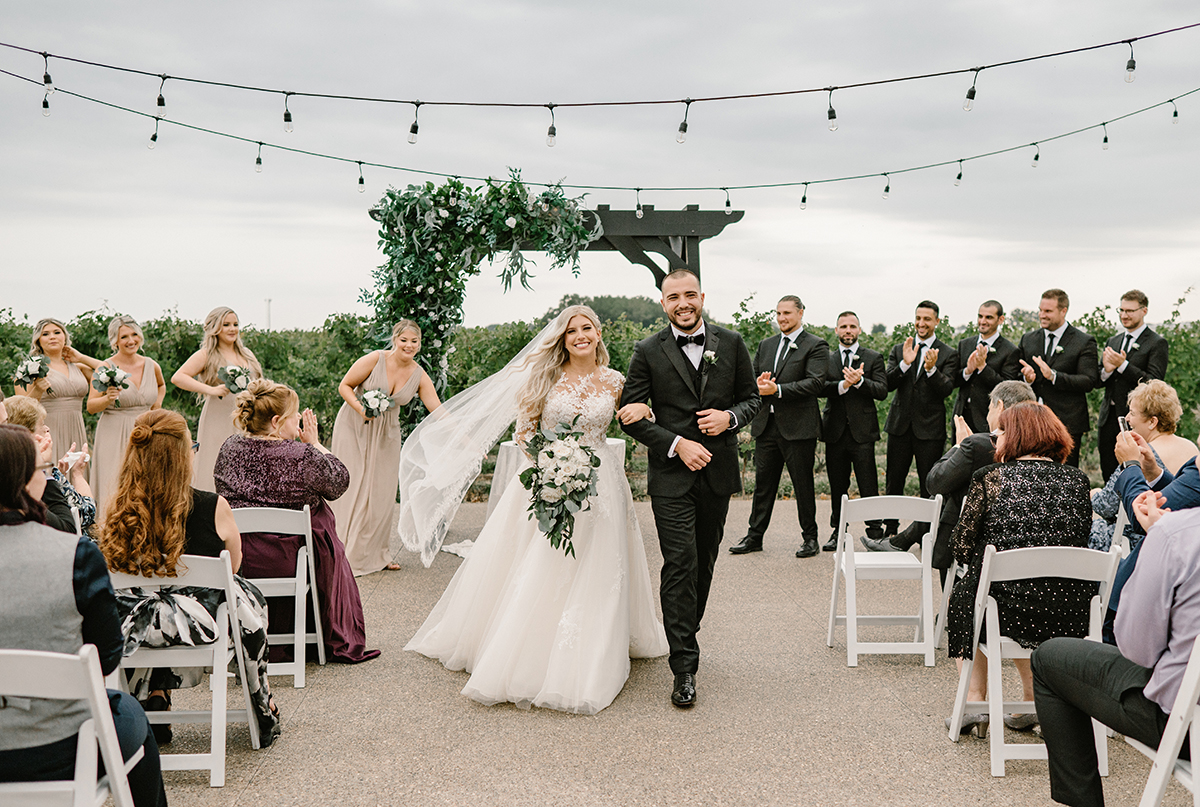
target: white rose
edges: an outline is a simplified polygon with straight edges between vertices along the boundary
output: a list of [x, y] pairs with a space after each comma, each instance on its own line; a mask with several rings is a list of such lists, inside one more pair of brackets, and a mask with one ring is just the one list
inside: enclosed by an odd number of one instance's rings
[[542, 489], [541, 498], [542, 500], [549, 503], [556, 503], [563, 498], [563, 492], [556, 488], [546, 487]]
[[435, 339], [432, 344], [433, 344], [433, 347], [437, 348], [441, 347], [442, 343], [443, 342], [439, 339]]
[[516, 223], [516, 218], [510, 215], [505, 221], [506, 226], [510, 228], [515, 227]]
[[449, 211], [445, 209], [439, 209], [439, 215], [444, 218], [448, 217], [449, 215]]

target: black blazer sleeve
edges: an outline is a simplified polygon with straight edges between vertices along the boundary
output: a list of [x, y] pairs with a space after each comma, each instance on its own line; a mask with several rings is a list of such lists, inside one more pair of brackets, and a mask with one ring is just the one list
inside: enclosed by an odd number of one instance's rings
[[46, 518], [46, 525], [57, 530], [74, 534], [76, 530], [70, 504], [57, 481], [48, 478], [42, 497], [42, 502], [47, 507]]
[[1145, 368], [1138, 367], [1132, 361], [1121, 375], [1125, 377], [1128, 385], [1132, 388], [1143, 382], [1156, 379], [1160, 380], [1165, 378], [1169, 355], [1169, 344], [1163, 337], [1156, 335], [1156, 340], [1148, 347], [1149, 355]]
[[[645, 354], [645, 344], [639, 341], [635, 346], [621, 398], [621, 406], [631, 403], [650, 404], [651, 378], [649, 364]], [[623, 431], [647, 446], [649, 451], [661, 457], [666, 458], [677, 435], [657, 423], [644, 419], [635, 423], [620, 425]]]
[[889, 377], [881, 354], [874, 354], [869, 362], [864, 362], [864, 372], [861, 389], [866, 391], [870, 396], [876, 400], [882, 401], [886, 399], [890, 388]]

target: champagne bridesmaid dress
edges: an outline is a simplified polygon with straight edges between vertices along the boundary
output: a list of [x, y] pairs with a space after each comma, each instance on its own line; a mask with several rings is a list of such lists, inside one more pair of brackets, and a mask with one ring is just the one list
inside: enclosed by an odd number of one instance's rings
[[[194, 471], [193, 488], [209, 492], [216, 492], [213, 471], [221, 446], [236, 431], [233, 421], [236, 405], [236, 393], [231, 392], [221, 397], [206, 395], [197, 426], [196, 437], [198, 448], [194, 461]], [[249, 367], [243, 367], [254, 379], [261, 378], [261, 374], [251, 372]]]
[[91, 376], [84, 374], [76, 364], [68, 363], [68, 374], [64, 375], [51, 367], [47, 376], [52, 389], [43, 395], [40, 401], [46, 411], [46, 424], [50, 431], [53, 441], [54, 457], [56, 461], [71, 449], [72, 442], [80, 450], [87, 441], [86, 431], [82, 413], [84, 402], [89, 394]]
[[[137, 417], [151, 409], [157, 398], [157, 363], [146, 357], [140, 384], [134, 385], [130, 378], [130, 386], [122, 391], [118, 400], [120, 407], [110, 406], [101, 413], [96, 428], [92, 456], [90, 483], [97, 508], [97, 521], [102, 520], [110, 497], [115, 493], [119, 473], [130, 435]], [[109, 362], [104, 362], [104, 366], [111, 366]]]
[[399, 408], [409, 403], [417, 393], [424, 372], [418, 365], [407, 382], [392, 395], [387, 375], [385, 351], [380, 349], [375, 367], [365, 382], [354, 389], [357, 395], [369, 390], [379, 390], [390, 395], [394, 406], [382, 415], [367, 422], [347, 403], [342, 404], [335, 421], [330, 450], [348, 468], [350, 482], [345, 494], [330, 504], [336, 518], [338, 533], [345, 545], [347, 558], [355, 577], [383, 570], [392, 559], [389, 547], [395, 510], [401, 443]]

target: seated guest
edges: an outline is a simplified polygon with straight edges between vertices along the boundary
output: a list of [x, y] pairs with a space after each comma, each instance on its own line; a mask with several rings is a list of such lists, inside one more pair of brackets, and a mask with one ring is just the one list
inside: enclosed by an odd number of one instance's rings
[[[967, 572], [952, 590], [947, 619], [950, 658], [971, 658], [974, 626], [974, 607], [986, 545], [994, 545], [998, 551], [1027, 547], [1052, 546], [1086, 547], [1091, 518], [1088, 475], [1063, 463], [1072, 451], [1072, 439], [1063, 424], [1046, 406], [1036, 403], [1020, 403], [1004, 411], [997, 420], [996, 463], [975, 473], [960, 520], [952, 536], [953, 554]], [[1091, 599], [1097, 590], [1096, 583], [1055, 578], [1042, 578], [995, 583], [989, 591], [997, 604], [1001, 634], [1029, 649], [1054, 636], [1084, 636], [1087, 632]], [[987, 697], [986, 662], [980, 657], [973, 666], [968, 701], [984, 701]], [[1014, 660], [1022, 680], [1025, 700], [1034, 700], [1028, 660]], [[1007, 715], [1004, 723], [1014, 729], [1031, 729], [1037, 721], [1035, 715]], [[975, 728], [978, 735], [986, 734], [987, 715], [971, 715], [964, 718], [963, 733]]]
[[[45, 527], [43, 505], [38, 501], [45, 478], [37, 469], [37, 449], [26, 428], [0, 424], [0, 647], [76, 654], [85, 643], [96, 645], [103, 673], [112, 673], [120, 663], [123, 643], [113, 590], [102, 554], [94, 543]], [[90, 713], [81, 701], [32, 699], [21, 703], [0, 699], [0, 782], [73, 780], [78, 731]], [[127, 776], [136, 807], [166, 805], [158, 748], [144, 713], [134, 697], [109, 689], [108, 697], [123, 757], [128, 759], [141, 748], [144, 755]]]
[[[72, 506], [78, 510], [81, 529], [88, 530], [94, 522], [96, 509], [88, 481], [86, 463], [80, 461], [71, 466], [63, 456], [56, 466], [52, 463], [58, 448], [53, 445], [51, 434], [46, 422], [46, 410], [36, 398], [22, 396], [15, 396], [4, 401], [8, 422], [27, 428], [32, 432], [39, 447], [39, 465], [46, 466], [47, 482], [42, 501], [47, 507], [46, 525], [67, 532], [75, 532], [76, 527], [71, 511]], [[77, 446], [72, 443], [70, 450], [75, 451]], [[87, 454], [86, 442], [82, 450]]]
[[[1116, 620], [1116, 646], [1077, 639], [1051, 639], [1040, 646], [1032, 655], [1036, 707], [1048, 753], [1051, 796], [1056, 802], [1071, 805], [1104, 805], [1103, 790], [1096, 757], [1091, 721], [1093, 717], [1122, 734], [1155, 748], [1160, 742], [1200, 627], [1200, 510], [1162, 515], [1161, 498], [1149, 493], [1137, 500], [1136, 513], [1147, 537], [1141, 542], [1141, 559], [1125, 587], [1123, 603]], [[1187, 757], [1190, 748], [1185, 740], [1182, 756]]]
[[[193, 462], [191, 437], [185, 419], [174, 411], [158, 409], [144, 413], [135, 420], [117, 480], [117, 494], [107, 512], [99, 542], [111, 570], [141, 576], [176, 577], [181, 555], [216, 557], [228, 549], [234, 571], [238, 571], [242, 559], [241, 539], [228, 502], [218, 495], [192, 488]], [[151, 592], [123, 591], [117, 600], [126, 642], [131, 645], [169, 646], [206, 643], [215, 636], [216, 622], [179, 601], [184, 597], [200, 604], [214, 618], [225, 593], [207, 588], [182, 587]], [[240, 577], [235, 577], [244, 595], [236, 606], [245, 650], [250, 656], [246, 671], [263, 747], [269, 746], [279, 732], [278, 711], [271, 702], [267, 678], [265, 601], [259, 591]], [[166, 711], [171, 703], [171, 689], [195, 686], [207, 679], [203, 669], [154, 669], [137, 694], [147, 694], [143, 704], [148, 711]], [[170, 742], [173, 734], [168, 724], [153, 725], [159, 744]]]
[[[367, 650], [361, 597], [336, 529], [334, 515], [327, 502], [342, 495], [349, 484], [348, 469], [319, 442], [315, 415], [308, 409], [301, 414], [297, 394], [289, 386], [258, 378], [236, 397], [235, 424], [241, 433], [228, 438], [220, 450], [214, 471], [217, 491], [235, 507], [275, 507], [299, 510], [309, 504], [314, 544], [309, 549], [314, 555], [324, 640], [329, 658], [344, 663], [355, 663], [378, 657], [380, 650]], [[289, 577], [294, 575], [301, 536], [250, 534], [243, 536], [243, 574], [248, 577]], [[289, 632], [293, 612], [289, 604], [272, 608], [276, 632]], [[291, 649], [277, 646], [271, 652], [278, 659]]]
[[[1130, 429], [1148, 442], [1157, 466], [1177, 474], [1184, 463], [1200, 454], [1196, 444], [1176, 434], [1176, 429], [1183, 412], [1177, 393], [1171, 386], [1160, 380], [1154, 380], [1139, 385], [1129, 393], [1126, 419]], [[1091, 547], [1107, 551], [1111, 543], [1115, 524], [1121, 503], [1117, 490], [1118, 473], [1114, 472], [1109, 478], [1104, 488], [1093, 494], [1093, 509], [1101, 518], [1093, 521]], [[1142, 534], [1135, 519], [1125, 530], [1131, 547], [1135, 547]]]

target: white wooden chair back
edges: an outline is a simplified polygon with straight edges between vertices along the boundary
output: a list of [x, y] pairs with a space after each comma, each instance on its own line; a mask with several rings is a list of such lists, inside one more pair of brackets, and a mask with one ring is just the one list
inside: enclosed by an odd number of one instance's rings
[[[1126, 736], [1126, 742], [1154, 761], [1138, 807], [1158, 807], [1163, 800], [1166, 788], [1172, 776], [1193, 794], [1193, 804], [1200, 805], [1200, 794], [1197, 790], [1192, 767], [1195, 760], [1200, 759], [1200, 733], [1195, 729], [1197, 717], [1200, 713], [1197, 704], [1200, 699], [1200, 642], [1195, 642], [1176, 698], [1169, 713], [1167, 725], [1156, 750], [1136, 740]], [[1177, 759], [1186, 737], [1190, 737], [1190, 761]]]
[[[225, 602], [219, 606], [216, 617], [217, 637], [212, 643], [194, 646], [142, 647], [122, 660], [121, 668], [134, 670], [134, 681], [150, 669], [168, 667], [211, 667], [212, 709], [206, 710], [147, 711], [151, 723], [209, 722], [211, 729], [210, 747], [207, 753], [187, 754], [162, 754], [162, 770], [210, 770], [210, 786], [219, 787], [224, 785], [227, 722], [247, 722], [253, 748], [260, 748], [258, 725], [251, 701], [246, 674], [247, 662], [236, 612], [238, 589], [233, 577], [229, 552], [224, 549], [218, 558], [189, 555], [181, 555], [174, 577], [145, 577], [117, 572], [111, 573], [114, 589], [179, 587], [189, 586], [219, 589], [225, 592]], [[228, 667], [231, 660], [236, 660], [239, 679], [243, 691], [244, 709], [233, 710], [227, 709]], [[116, 675], [116, 685], [127, 686], [126, 676]]]
[[[857, 666], [859, 654], [918, 654], [924, 656], [925, 666], [934, 666], [936, 636], [934, 618], [931, 564], [942, 504], [940, 494], [933, 499], [898, 496], [882, 496], [851, 499], [843, 494], [835, 555], [827, 639], [827, 646], [833, 647], [835, 627], [844, 624], [847, 634], [847, 666]], [[848, 526], [852, 523], [889, 518], [927, 522], [931, 526], [923, 539], [920, 559], [908, 552], [856, 552]], [[916, 580], [920, 582], [920, 599], [916, 614], [861, 615], [857, 612], [857, 581], [867, 579]], [[859, 625], [914, 625], [915, 634], [912, 642], [863, 642], [858, 640]], [[837, 614], [839, 587], [845, 581], [846, 614]]]
[[[134, 807], [127, 780], [127, 773], [142, 759], [144, 752], [139, 748], [128, 762], [123, 760], [105, 688], [97, 650], [94, 645], [84, 645], [77, 655], [26, 650], [0, 650], [0, 696], [19, 698], [78, 699], [87, 704], [91, 716], [79, 728], [74, 780], [0, 783], [0, 803], [8, 807], [59, 804], [75, 807], [100, 807], [111, 794], [115, 807]], [[102, 777], [97, 776], [97, 750], [107, 773]]]
[[[1003, 718], [1005, 714], [1037, 714], [1033, 701], [1006, 701], [1002, 694], [1001, 663], [1004, 658], [1028, 659], [1032, 651], [1003, 636], [1000, 629], [997, 603], [990, 593], [991, 583], [1042, 578], [1064, 578], [1099, 583], [1099, 590], [1090, 603], [1088, 638], [1101, 642], [1103, 619], [1121, 555], [1118, 547], [1113, 546], [1108, 553], [1085, 548], [1056, 546], [1021, 548], [999, 552], [989, 544], [985, 550], [975, 602], [972, 647], [988, 656], [988, 700], [983, 702], [966, 701], [975, 657], [963, 660], [957, 697], [951, 719], [950, 740], [958, 742], [963, 717], [970, 709], [974, 714], [986, 708], [992, 733], [990, 751], [992, 776], [1004, 777], [1007, 759], [1047, 759], [1045, 744], [1036, 743], [1009, 744], [1004, 741]], [[1092, 721], [1100, 774], [1107, 777], [1107, 736], [1104, 726], [1097, 721]], [[980, 636], [986, 620], [988, 641], [980, 642]]]
[[79, 539], [83, 536], [81, 516], [78, 507], [72, 506], [70, 510], [75, 530], [75, 534]]
[[[311, 642], [316, 644], [319, 663], [324, 666], [326, 660], [316, 575], [310, 508], [307, 504], [300, 510], [269, 507], [236, 508], [232, 511], [240, 533], [265, 533], [303, 536], [303, 543], [298, 552], [295, 574], [291, 577], [255, 578], [251, 580], [266, 597], [292, 597], [294, 601], [294, 619], [292, 633], [268, 633], [268, 643], [273, 645], [290, 644], [293, 648], [293, 660], [289, 662], [277, 662], [268, 664], [268, 674], [292, 676], [294, 688], [303, 688], [306, 684], [306, 645]], [[308, 630], [308, 612], [307, 601], [312, 596], [313, 630]]]
[[1125, 533], [1125, 529], [1130, 523], [1126, 509], [1123, 502], [1118, 511], [1118, 515], [1114, 527], [1112, 544], [1120, 547], [1122, 553], [1122, 557], [1127, 557], [1130, 552], [1130, 546], [1129, 541]]

